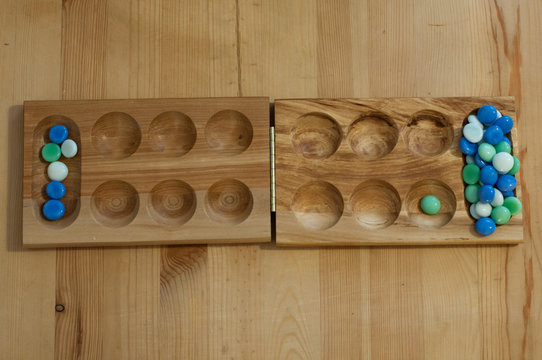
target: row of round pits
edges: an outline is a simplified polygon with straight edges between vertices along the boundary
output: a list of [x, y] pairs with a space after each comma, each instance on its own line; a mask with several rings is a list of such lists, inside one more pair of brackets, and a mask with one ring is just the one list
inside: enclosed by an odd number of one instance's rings
[[[91, 131], [91, 141], [96, 150], [104, 157], [112, 159], [124, 159], [135, 153], [141, 144], [142, 134], [139, 124], [133, 117], [126, 113], [120, 112], [110, 112], [99, 118], [95, 123]], [[196, 128], [191, 118], [185, 114], [177, 111], [169, 111], [160, 114], [151, 121], [148, 131], [151, 148], [155, 151], [171, 156], [182, 156], [189, 152], [194, 146], [197, 136]], [[240, 112], [233, 110], [224, 110], [214, 114], [207, 122], [205, 129], [205, 138], [208, 146], [213, 150], [226, 155], [234, 155], [242, 153], [250, 146], [253, 136], [253, 130], [250, 120]]]
[[[148, 212], [155, 222], [161, 225], [173, 227], [181, 226], [190, 220], [196, 211], [197, 201], [195, 192], [189, 184], [181, 180], [172, 179], [163, 181], [154, 186], [150, 193], [150, 197], [147, 206]], [[96, 221], [104, 226], [116, 228], [125, 226], [132, 222], [139, 212], [139, 196], [137, 190], [129, 183], [119, 180], [112, 180], [99, 185], [91, 196], [91, 211]], [[204, 207], [206, 213], [209, 218], [220, 223], [235, 225], [240, 223], [247, 219], [253, 209], [253, 198], [250, 189], [241, 181], [234, 179], [225, 179], [216, 182], [210, 186], [206, 193]]]
[[[329, 157], [335, 153], [339, 147], [343, 136], [341, 128], [337, 121], [327, 114], [323, 113], [309, 113], [298, 118], [290, 133], [290, 137], [293, 149], [298, 155], [308, 159], [321, 160]], [[346, 138], [351, 150], [359, 157], [365, 160], [376, 160], [390, 153], [397, 144], [399, 137], [399, 129], [393, 120], [385, 114], [380, 112], [372, 112], [361, 116], [350, 124]], [[403, 140], [408, 150], [418, 156], [432, 157], [441, 155], [451, 147], [454, 135], [453, 126], [443, 114], [432, 110], [423, 110], [414, 114], [402, 132]]]
[[[315, 231], [321, 231], [332, 227], [338, 222], [344, 212], [344, 202], [340, 191], [333, 185], [327, 182], [318, 180], [306, 183], [297, 189], [292, 201], [291, 208], [298, 222], [305, 228]], [[367, 229], [374, 230], [383, 229], [393, 224], [399, 216], [401, 208], [401, 200], [398, 192], [392, 185], [382, 180], [372, 179], [359, 184], [354, 190], [349, 200], [352, 211], [352, 215], [358, 224]], [[436, 180], [423, 180], [413, 185], [405, 198], [407, 214], [411, 222], [422, 228], [433, 229], [442, 227], [451, 220], [456, 210], [456, 198], [451, 188], [443, 182]], [[437, 214], [426, 214], [422, 209], [420, 204], [422, 199], [430, 195], [437, 197], [440, 201], [440, 208]]]

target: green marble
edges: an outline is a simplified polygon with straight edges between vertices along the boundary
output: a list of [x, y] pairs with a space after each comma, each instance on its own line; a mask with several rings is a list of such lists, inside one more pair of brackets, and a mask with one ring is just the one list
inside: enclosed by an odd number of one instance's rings
[[495, 147], [492, 145], [488, 143], [484, 142], [479, 145], [478, 149], [478, 153], [481, 159], [487, 162], [491, 162], [493, 158], [496, 153]]
[[421, 208], [424, 213], [431, 215], [437, 214], [440, 210], [441, 204], [438, 198], [432, 195], [428, 195], [428, 196], [423, 197], [420, 203]]
[[472, 184], [465, 187], [465, 199], [470, 203], [477, 203], [479, 200], [478, 191], [479, 193], [480, 185], [478, 184]]
[[464, 182], [468, 184], [477, 184], [480, 179], [480, 169], [477, 165], [473, 164], [467, 164], [463, 169], [462, 175], [463, 177]]
[[520, 162], [518, 158], [514, 156], [513, 155], [514, 163], [514, 164], [512, 168], [508, 173], [510, 175], [515, 175], [520, 169]]
[[511, 217], [511, 213], [509, 209], [507, 207], [503, 206], [498, 206], [492, 209], [491, 217], [495, 223], [495, 224], [499, 225], [503, 225], [507, 223], [510, 219]]
[[497, 153], [502, 152], [511, 153], [511, 147], [509, 143], [505, 141], [500, 141], [495, 147], [495, 149]]
[[520, 200], [518, 198], [514, 197], [509, 197], [504, 199], [504, 201], [503, 206], [507, 208], [510, 211], [511, 215], [516, 215], [520, 213], [522, 209], [522, 204]]
[[52, 162], [56, 161], [60, 158], [61, 154], [61, 149], [59, 145], [54, 143], [49, 143], [45, 145], [44, 145], [41, 152], [43, 159], [48, 162]]

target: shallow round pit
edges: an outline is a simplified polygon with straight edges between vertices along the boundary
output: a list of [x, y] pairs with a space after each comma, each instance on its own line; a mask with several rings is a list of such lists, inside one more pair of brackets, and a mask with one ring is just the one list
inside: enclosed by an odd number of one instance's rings
[[251, 212], [253, 207], [253, 197], [251, 191], [245, 184], [238, 180], [234, 179], [225, 179], [216, 182], [209, 188], [205, 197], [205, 210], [208, 217], [217, 222], [235, 225], [240, 223], [247, 219]]
[[399, 194], [395, 188], [386, 181], [376, 179], [372, 179], [359, 184], [354, 190], [350, 198], [350, 202], [353, 216], [357, 223], [367, 229], [374, 230], [383, 229], [393, 224], [400, 214], [401, 206], [401, 202]]
[[250, 121], [246, 116], [239, 112], [234, 110], [223, 110], [213, 115], [208, 121], [205, 128], [205, 135], [208, 146], [213, 150], [226, 155], [235, 155], [244, 152], [251, 144], [253, 136], [253, 129]]
[[397, 143], [399, 136], [399, 132], [397, 127], [393, 121], [386, 114], [375, 112], [361, 116], [350, 124], [347, 136], [347, 140], [353, 152], [359, 157], [365, 160], [375, 160], [381, 158], [391, 152]]
[[196, 128], [192, 120], [188, 116], [183, 113], [175, 111], [168, 111], [161, 114], [154, 118], [149, 127], [149, 138], [152, 149], [163, 154], [173, 156], [181, 156], [189, 152], [195, 144], [197, 136]]
[[141, 142], [141, 130], [136, 120], [128, 114], [121, 112], [110, 112], [99, 118], [95, 123], [91, 131], [91, 141], [96, 151], [106, 158], [115, 159], [124, 159], [136, 152]]
[[342, 133], [340, 125], [329, 115], [322, 113], [309, 113], [297, 119], [295, 126], [291, 129], [290, 136], [291, 143], [294, 150], [298, 155], [308, 159], [313, 159], [318, 160], [327, 158], [334, 154], [340, 145], [342, 137]]
[[155, 185], [151, 191], [149, 201], [147, 206], [150, 216], [159, 224], [174, 227], [183, 225], [191, 219], [196, 209], [197, 202], [195, 193], [192, 187], [184, 181], [178, 180], [166, 180]]
[[[436, 229], [441, 227], [448, 223], [453, 217], [455, 213], [457, 204], [453, 190], [446, 184], [438, 180], [422, 180], [413, 185], [406, 196], [405, 201], [408, 216], [410, 221], [421, 228], [432, 229]], [[435, 196], [440, 200], [441, 206], [440, 211], [434, 215], [425, 214], [422, 210], [420, 204], [421, 199], [429, 194]]]
[[423, 110], [414, 114], [409, 122], [405, 127], [402, 134], [404, 142], [408, 150], [415, 155], [420, 156], [432, 157], [441, 155], [450, 148], [453, 142], [454, 134], [453, 126], [447, 118], [442, 114], [436, 111], [430, 110]]
[[291, 208], [298, 222], [307, 229], [315, 231], [321, 231], [330, 228], [336, 224], [342, 215], [344, 208], [344, 204], [342, 196], [340, 192], [336, 187], [329, 183], [324, 181], [311, 181], [298, 188], [293, 198]]
[[112, 180], [101, 184], [96, 189], [92, 195], [91, 200], [91, 212], [95, 220], [104, 226], [116, 228], [128, 225], [137, 215], [139, 207], [139, 197], [135, 188], [130, 184], [126, 182], [118, 180]]

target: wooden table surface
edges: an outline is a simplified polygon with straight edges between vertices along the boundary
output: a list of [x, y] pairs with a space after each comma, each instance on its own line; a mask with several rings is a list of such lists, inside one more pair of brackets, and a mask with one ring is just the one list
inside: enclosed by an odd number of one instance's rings
[[[316, 0], [218, 0], [214, 1], [162, 0], [3, 0], [0, 15], [0, 137], [1, 142], [0, 181], [0, 349], [1, 359], [170, 359], [323, 359], [542, 359], [542, 228], [541, 150], [542, 74], [542, 2], [535, 0], [387, 0], [334, 1]], [[236, 96], [347, 97], [515, 95], [521, 123], [518, 134], [527, 147], [520, 176], [524, 184], [525, 228], [525, 244], [517, 246], [301, 249], [277, 249], [274, 245], [145, 247], [101, 249], [22, 250], [21, 245], [22, 105], [24, 99], [75, 99]]]

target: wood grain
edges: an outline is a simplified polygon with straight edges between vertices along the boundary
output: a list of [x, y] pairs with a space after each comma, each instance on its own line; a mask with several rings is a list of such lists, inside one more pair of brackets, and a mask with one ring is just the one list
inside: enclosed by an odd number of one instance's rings
[[[506, 97], [494, 98], [449, 98], [328, 99], [280, 99], [275, 102], [275, 128], [277, 245], [331, 246], [344, 245], [509, 244], [523, 241], [523, 219], [521, 215], [499, 229], [492, 236], [484, 237], [477, 235], [464, 198], [464, 184], [461, 176], [464, 160], [458, 146], [462, 127], [467, 115], [487, 102], [493, 104], [520, 123], [516, 116], [513, 98]], [[386, 205], [380, 206], [380, 188], [366, 188], [371, 194], [362, 199], [373, 209], [381, 208], [378, 214], [363, 212], [355, 201], [363, 183], [371, 180], [385, 181], [386, 187], [397, 193], [396, 210], [390, 215]], [[425, 215], [419, 208], [420, 199], [431, 193], [441, 200], [441, 211], [435, 215]], [[514, 131], [511, 136], [515, 154], [520, 155], [523, 149]], [[388, 224], [376, 228], [366, 225], [375, 221], [375, 216], [391, 216], [390, 220], [377, 219], [378, 224]], [[517, 194], [521, 199], [521, 188]]]
[[22, 204], [20, 200], [22, 189], [22, 151], [23, 115], [22, 102], [27, 98], [57, 98], [61, 92], [59, 84], [61, 39], [60, 34], [61, 4], [57, 1], [43, 1], [38, 4], [32, 1], [5, 1], [0, 14], [0, 90], [0, 136], [1, 140], [0, 184], [0, 283], [3, 289], [0, 293], [0, 321], [3, 325], [0, 330], [0, 356], [7, 359], [53, 359], [55, 339], [55, 270], [56, 252], [52, 250], [37, 252], [22, 249]]
[[[60, 358], [86, 358], [100, 353], [97, 348], [84, 353], [75, 350], [101, 346], [101, 358], [130, 359], [182, 358], [335, 359], [361, 358], [442, 359], [539, 359], [542, 355], [542, 289], [540, 204], [542, 197], [537, 181], [542, 174], [538, 159], [541, 150], [539, 130], [542, 92], [540, 2], [531, 0], [428, 1], [313, 1], [237, 1], [199, 2], [170, 0], [100, 1], [75, 0], [60, 2], [26, 0], [4, 2], [0, 18], [0, 102], [4, 117], [0, 123], [3, 154], [0, 163], [0, 222], [1, 255], [0, 280], [4, 290], [0, 296], [0, 351], [5, 359], [47, 359]], [[467, 246], [394, 248], [276, 249], [274, 245], [228, 246], [153, 247], [61, 250], [57, 285], [67, 310], [94, 309], [101, 313], [69, 317], [69, 328], [83, 330], [80, 345], [75, 332], [55, 337], [55, 322], [68, 326], [55, 312], [55, 251], [21, 250], [21, 225], [16, 204], [22, 190], [22, 100], [232, 96], [244, 96], [297, 97], [514, 96], [522, 123], [519, 136], [527, 148], [521, 155], [525, 210], [530, 213], [523, 244], [516, 246]], [[79, 261], [89, 265], [86, 271], [65, 274]], [[101, 325], [79, 319], [101, 318]], [[169, 281], [159, 281], [167, 272]], [[103, 288], [104, 292], [83, 291]]]

